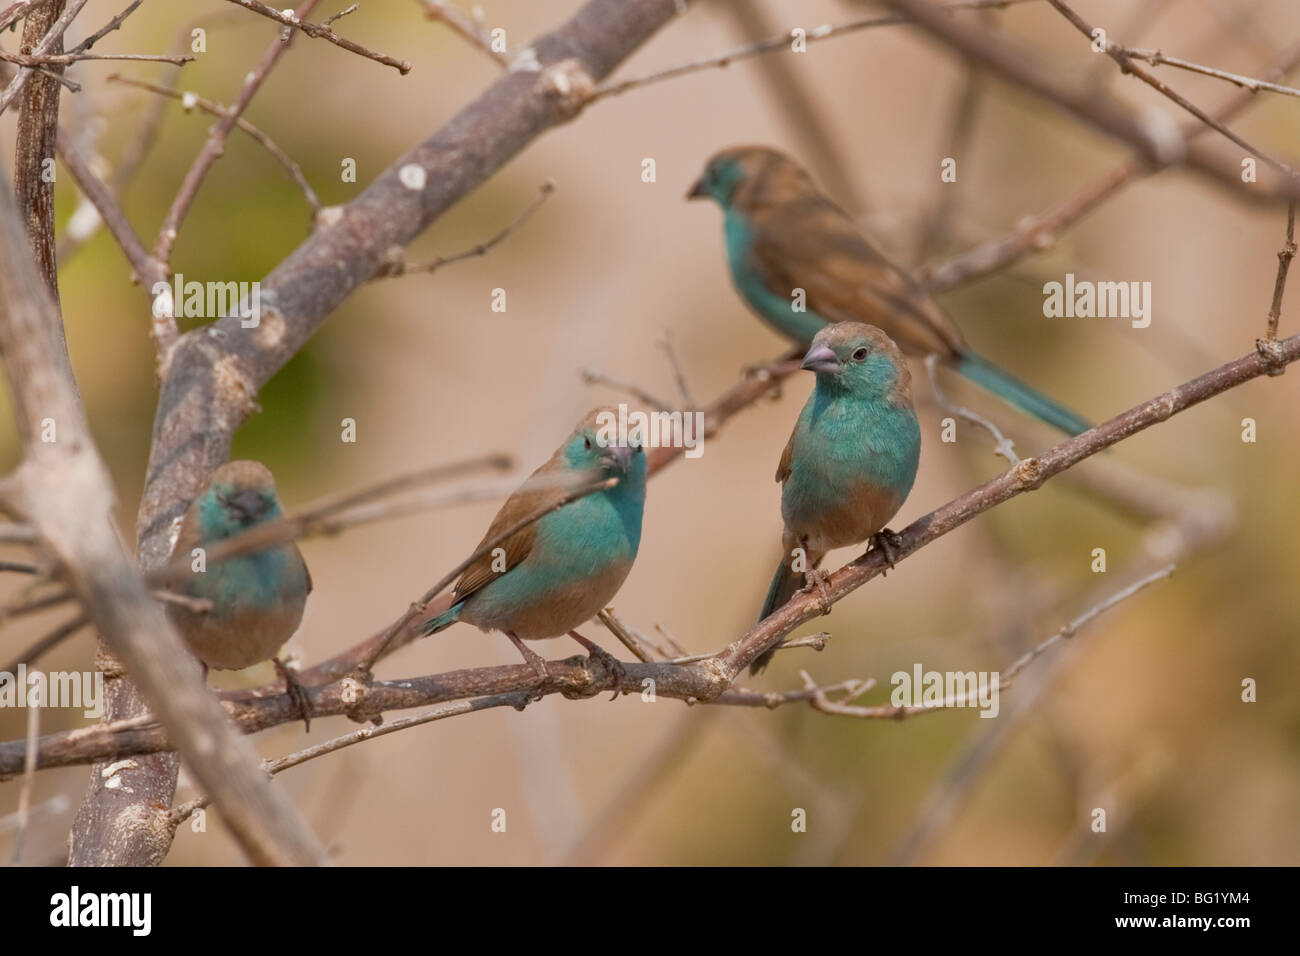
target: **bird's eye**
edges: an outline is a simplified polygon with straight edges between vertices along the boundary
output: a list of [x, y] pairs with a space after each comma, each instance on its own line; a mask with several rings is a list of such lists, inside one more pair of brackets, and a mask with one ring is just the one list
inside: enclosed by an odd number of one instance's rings
[[584, 443], [585, 449], [589, 451], [592, 447], [592, 443], [590, 437], [584, 438]]
[[858, 347], [852, 354], [853, 359], [860, 362], [866, 359], [870, 351], [865, 347]]

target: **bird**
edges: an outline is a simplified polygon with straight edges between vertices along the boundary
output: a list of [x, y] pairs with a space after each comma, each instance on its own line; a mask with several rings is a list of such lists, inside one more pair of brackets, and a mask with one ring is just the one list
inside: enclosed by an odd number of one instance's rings
[[[206, 669], [239, 670], [270, 659], [274, 664], [309, 731], [311, 707], [305, 690], [277, 654], [299, 627], [313, 582], [298, 546], [292, 542], [210, 563], [191, 559], [195, 548], [205, 548], [283, 516], [272, 473], [261, 462], [235, 459], [218, 468], [184, 514], [171, 554], [188, 569], [168, 587], [183, 600], [166, 602], [166, 615]], [[201, 608], [191, 602], [204, 602]]]
[[1015, 406], [1067, 434], [1076, 435], [1090, 427], [1090, 422], [975, 353], [951, 317], [907, 274], [895, 266], [853, 220], [820, 191], [809, 174], [789, 156], [765, 146], [737, 146], [714, 154], [686, 198], [713, 198], [723, 210], [726, 252], [734, 285], [748, 306], [775, 330], [805, 349], [825, 323], [847, 321], [865, 322], [883, 330], [908, 354], [922, 357], [933, 354], [967, 378]]
[[[819, 566], [827, 551], [868, 541], [882, 550], [892, 568], [897, 535], [885, 527], [909, 495], [918, 469], [921, 443], [920, 430], [913, 406], [910, 372], [898, 346], [880, 329], [861, 323], [845, 321], [828, 325], [816, 333], [800, 367], [815, 373], [815, 384], [781, 456], [775, 478], [782, 485], [783, 555], [759, 616], [760, 621], [782, 606], [805, 582], [820, 589], [828, 609], [829, 603]], [[772, 647], [753, 662], [749, 672], [760, 673], [774, 654]]]
[[[509, 498], [495, 516], [475, 553], [483, 552], [460, 576], [453, 589], [451, 606], [421, 626], [422, 635], [432, 635], [460, 621], [505, 634], [544, 682], [548, 675], [544, 659], [526, 646], [525, 642], [570, 635], [619, 677], [623, 666], [599, 645], [578, 633], [577, 628], [598, 613], [619, 590], [632, 568], [640, 544], [647, 478], [646, 458], [640, 443], [612, 434], [616, 411], [596, 407], [580, 421], [562, 445]], [[586, 480], [617, 479], [611, 487], [559, 504]], [[540, 510], [558, 506], [494, 545], [490, 543]]]

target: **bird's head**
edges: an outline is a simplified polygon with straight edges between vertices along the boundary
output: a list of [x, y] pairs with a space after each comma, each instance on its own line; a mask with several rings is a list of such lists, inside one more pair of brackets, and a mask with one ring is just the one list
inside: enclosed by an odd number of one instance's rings
[[580, 421], [564, 447], [564, 458], [572, 469], [593, 471], [606, 477], [617, 477], [621, 482], [629, 480], [643, 481], [646, 473], [646, 461], [641, 445], [634, 436], [619, 436], [618, 428], [619, 416], [616, 408], [600, 407], [593, 410]]
[[794, 160], [779, 151], [763, 146], [737, 146], [720, 151], [709, 160], [702, 174], [687, 194], [686, 199], [711, 198], [725, 208], [733, 207], [745, 211], [788, 200], [816, 189], [810, 177]]
[[200, 533], [205, 540], [217, 539], [231, 536], [243, 530], [280, 516], [281, 511], [272, 474], [266, 467], [256, 461], [236, 460], [225, 464], [214, 472], [207, 486], [198, 499]]
[[804, 357], [801, 368], [816, 373], [819, 384], [864, 395], [884, 396], [894, 392], [910, 396], [910, 373], [900, 351], [894, 342], [881, 329], [863, 323], [841, 322], [830, 324], [818, 332]]

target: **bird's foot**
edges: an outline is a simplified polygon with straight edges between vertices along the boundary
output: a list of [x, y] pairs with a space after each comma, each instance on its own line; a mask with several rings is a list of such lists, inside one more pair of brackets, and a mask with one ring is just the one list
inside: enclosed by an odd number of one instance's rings
[[901, 535], [889, 529], [885, 528], [870, 537], [871, 547], [881, 551], [890, 570], [895, 569], [898, 552], [902, 545]]
[[507, 636], [519, 651], [526, 663], [532, 666], [540, 681], [535, 695], [536, 699], [542, 699], [541, 686], [549, 680], [549, 671], [545, 659], [527, 647], [525, 643], [513, 633], [507, 632]]
[[805, 573], [805, 591], [811, 593], [816, 590], [819, 596], [822, 607], [822, 615], [830, 614], [833, 606], [827, 585], [828, 577], [825, 571], [818, 568], [813, 568]]
[[575, 631], [570, 631], [569, 634], [587, 650], [591, 658], [599, 660], [605, 668], [611, 672], [615, 680], [615, 687], [610, 700], [616, 699], [621, 693], [621, 686], [626, 676], [626, 670], [620, 661], [593, 641], [589, 640]]
[[297, 678], [293, 671], [277, 657], [272, 659], [278, 673], [285, 683], [286, 692], [291, 699], [304, 722], [306, 732], [310, 730], [310, 721], [313, 711], [309, 696], [305, 687]]

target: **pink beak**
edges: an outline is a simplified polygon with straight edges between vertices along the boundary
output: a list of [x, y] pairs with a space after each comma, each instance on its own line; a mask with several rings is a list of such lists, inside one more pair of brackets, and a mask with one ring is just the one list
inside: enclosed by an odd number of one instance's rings
[[801, 365], [802, 369], [817, 372], [838, 372], [841, 367], [841, 363], [832, 349], [824, 343], [815, 342], [806, 354]]

